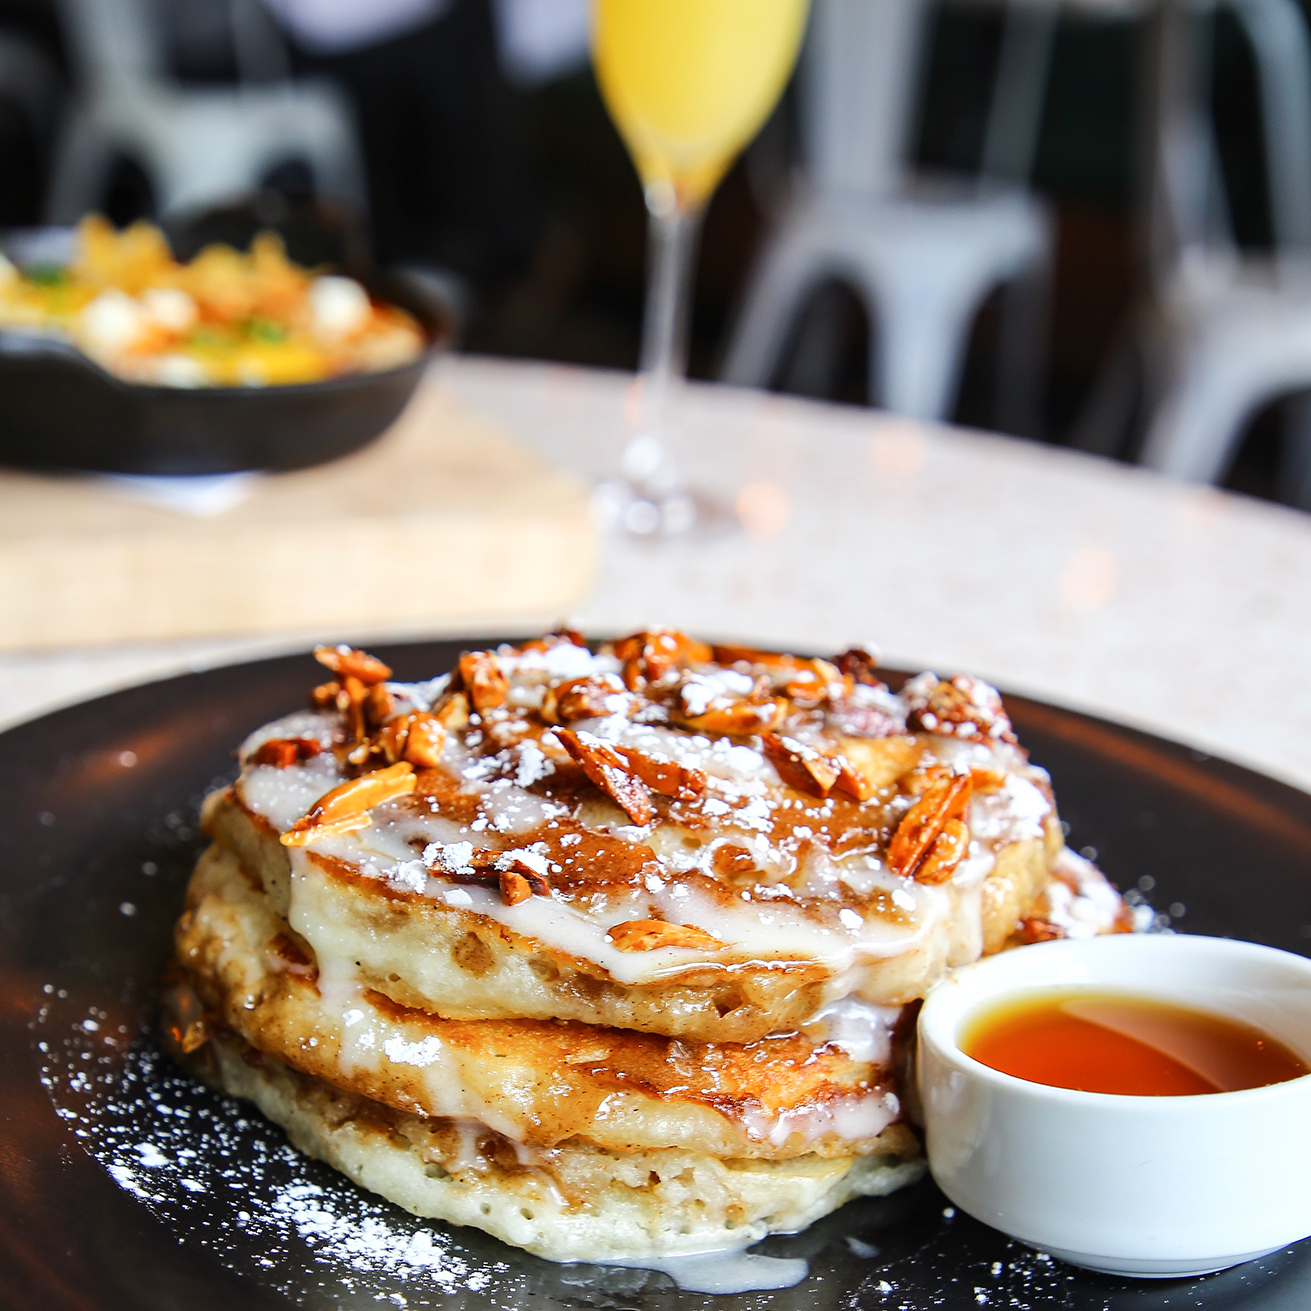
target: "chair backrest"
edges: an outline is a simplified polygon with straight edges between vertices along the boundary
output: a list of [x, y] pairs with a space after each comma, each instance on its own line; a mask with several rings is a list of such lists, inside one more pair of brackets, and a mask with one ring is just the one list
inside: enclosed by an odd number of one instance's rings
[[77, 80], [87, 87], [100, 88], [117, 84], [156, 81], [167, 76], [168, 61], [165, 34], [156, 0], [59, 0], [60, 20]]
[[[1169, 0], [1158, 16], [1151, 237], [1153, 270], [1158, 279], [1168, 278], [1190, 250], [1234, 246], [1211, 108], [1214, 55], [1210, 4]], [[1252, 47], [1257, 73], [1272, 231], [1277, 251], [1311, 251], [1311, 32], [1298, 0], [1221, 0], [1236, 17]]]
[[1254, 50], [1258, 69], [1272, 224], [1276, 246], [1282, 249], [1311, 249], [1311, 42], [1305, 14], [1297, 0], [1230, 0]]
[[902, 180], [909, 135], [915, 120], [916, 98], [926, 19], [926, 0], [815, 0], [800, 81], [802, 150], [811, 178], [821, 190], [871, 195], [895, 189]]
[[[59, 0], [61, 21], [79, 80], [97, 89], [170, 80], [170, 28], [164, 6], [176, 0]], [[207, 21], [192, 24], [201, 39], [230, 42], [238, 76], [242, 82], [282, 81], [290, 76], [287, 47], [274, 19], [259, 0], [204, 0], [195, 8], [214, 12], [191, 15]]]
[[[812, 182], [822, 191], [868, 195], [894, 192], [905, 180], [911, 137], [919, 118], [921, 73], [929, 13], [929, 0], [815, 0], [801, 79], [801, 117], [803, 153]], [[1060, 0], [1026, 4], [1004, 0], [1002, 42], [986, 119], [980, 181], [1027, 183], [1035, 156]]]

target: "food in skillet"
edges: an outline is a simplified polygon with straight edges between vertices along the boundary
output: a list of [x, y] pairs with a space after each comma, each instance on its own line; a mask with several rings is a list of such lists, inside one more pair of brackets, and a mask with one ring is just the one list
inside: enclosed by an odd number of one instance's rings
[[302, 268], [289, 261], [280, 238], [271, 232], [259, 233], [246, 254], [224, 245], [211, 245], [186, 264], [176, 262], [161, 231], [148, 223], [137, 223], [120, 233], [100, 216], [89, 216], [78, 225], [76, 256], [67, 267], [40, 265], [20, 269], [0, 255], [0, 329], [44, 335], [68, 341], [109, 372], [131, 383], [178, 387], [255, 386], [316, 382], [344, 374], [389, 370], [419, 357], [425, 345], [422, 329], [406, 310], [374, 302], [356, 280]]
[[481, 1228], [512, 1244], [557, 1260], [638, 1259], [749, 1245], [769, 1232], [797, 1230], [856, 1195], [888, 1193], [922, 1175], [922, 1150], [900, 1081], [919, 998], [952, 967], [1030, 940], [1131, 930], [1135, 917], [1096, 868], [1065, 850], [1047, 774], [1028, 763], [996, 691], [976, 679], [922, 674], [894, 695], [862, 650], [823, 661], [703, 642], [657, 630], [589, 650], [573, 632], [461, 656], [456, 670], [421, 684], [397, 684], [377, 658], [342, 646], [316, 652], [332, 675], [303, 710], [258, 730], [242, 744], [239, 781], [207, 799], [203, 824], [212, 842], [191, 880], [166, 1007], [173, 1049], [228, 1092], [252, 1100], [302, 1148], [415, 1213]]

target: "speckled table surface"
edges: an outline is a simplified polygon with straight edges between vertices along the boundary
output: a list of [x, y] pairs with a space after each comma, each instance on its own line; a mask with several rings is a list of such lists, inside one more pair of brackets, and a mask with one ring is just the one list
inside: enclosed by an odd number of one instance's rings
[[[709, 386], [693, 386], [679, 403], [679, 451], [694, 487], [722, 508], [703, 531], [678, 542], [603, 541], [596, 587], [573, 620], [597, 635], [661, 623], [715, 636], [821, 651], [856, 642], [876, 645], [892, 666], [975, 672], [1013, 690], [1155, 731], [1311, 789], [1311, 516], [1057, 449], [979, 433], [920, 425], [873, 412]], [[439, 365], [439, 382], [466, 408], [486, 417], [561, 468], [593, 480], [611, 472], [624, 435], [632, 382], [626, 375], [464, 357]], [[0, 722], [14, 722], [106, 689], [195, 667], [305, 646], [305, 635], [0, 656]], [[384, 638], [376, 632], [332, 634], [340, 638]]]

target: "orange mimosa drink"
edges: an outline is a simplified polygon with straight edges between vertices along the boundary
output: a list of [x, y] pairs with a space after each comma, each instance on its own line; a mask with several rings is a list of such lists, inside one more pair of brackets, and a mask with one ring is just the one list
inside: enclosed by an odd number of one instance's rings
[[595, 0], [593, 58], [602, 94], [637, 166], [650, 203], [688, 210], [704, 204], [737, 154], [756, 133], [773, 108], [792, 71], [805, 24], [809, 0]]

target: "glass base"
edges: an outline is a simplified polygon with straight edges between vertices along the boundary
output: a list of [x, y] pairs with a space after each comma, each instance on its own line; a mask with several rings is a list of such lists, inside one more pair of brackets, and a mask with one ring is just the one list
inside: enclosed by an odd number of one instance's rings
[[621, 478], [600, 483], [593, 489], [592, 500], [593, 514], [601, 530], [645, 538], [682, 536], [692, 530], [698, 519], [696, 502], [688, 493], [678, 490], [657, 493]]

